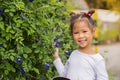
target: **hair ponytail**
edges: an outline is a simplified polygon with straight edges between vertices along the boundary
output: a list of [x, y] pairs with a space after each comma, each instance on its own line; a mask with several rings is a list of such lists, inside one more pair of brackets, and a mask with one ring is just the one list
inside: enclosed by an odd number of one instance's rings
[[73, 12], [70, 13], [70, 17], [71, 23], [70, 25], [71, 31], [72, 32], [73, 27], [75, 23], [75, 22], [79, 21], [84, 20], [86, 19], [90, 25], [90, 29], [93, 29], [91, 28], [95, 27], [96, 24], [94, 18], [93, 20], [92, 16], [95, 12], [95, 10], [91, 10], [87, 12], [88, 13], [83, 12], [79, 14], [77, 14]]

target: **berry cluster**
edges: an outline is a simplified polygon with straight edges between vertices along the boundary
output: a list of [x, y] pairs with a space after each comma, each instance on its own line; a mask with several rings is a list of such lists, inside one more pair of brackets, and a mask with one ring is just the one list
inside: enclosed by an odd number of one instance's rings
[[57, 36], [54, 37], [55, 44], [54, 45], [55, 47], [59, 47], [60, 46], [60, 42], [58, 42], [59, 37]]
[[[21, 57], [19, 58], [17, 58], [16, 61], [18, 63], [22, 63], [22, 61], [23, 61]], [[23, 67], [20, 67], [19, 69], [20, 73], [24, 74], [23, 73], [25, 72]]]

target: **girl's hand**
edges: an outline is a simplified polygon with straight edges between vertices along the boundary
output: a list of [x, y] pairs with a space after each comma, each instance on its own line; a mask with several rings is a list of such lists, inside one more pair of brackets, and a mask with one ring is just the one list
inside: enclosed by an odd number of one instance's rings
[[53, 55], [54, 59], [60, 58], [59, 57], [59, 49], [57, 48], [55, 48], [55, 51]]

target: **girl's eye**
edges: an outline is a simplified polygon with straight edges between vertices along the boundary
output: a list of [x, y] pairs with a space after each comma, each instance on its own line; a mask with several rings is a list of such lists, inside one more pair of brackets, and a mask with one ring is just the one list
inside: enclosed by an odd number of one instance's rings
[[75, 32], [72, 34], [78, 34], [80, 32]]
[[83, 31], [83, 33], [86, 33], [88, 31]]

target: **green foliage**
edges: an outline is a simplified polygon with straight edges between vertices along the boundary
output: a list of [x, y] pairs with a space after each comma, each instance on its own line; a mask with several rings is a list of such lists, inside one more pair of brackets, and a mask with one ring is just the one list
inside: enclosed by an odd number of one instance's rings
[[108, 8], [109, 7], [113, 10], [120, 12], [120, 8], [119, 7], [120, 1], [116, 0], [108, 0], [110, 1], [106, 1], [107, 3]]
[[[60, 46], [59, 45], [60, 49], [61, 56], [65, 56], [61, 58], [66, 59], [65, 53], [65, 51], [69, 49], [72, 50], [73, 48], [73, 42], [69, 33], [69, 25], [66, 24], [66, 20], [67, 22], [69, 18], [69, 12], [67, 11], [67, 7], [65, 6], [65, 2], [57, 0], [0, 0], [0, 79], [3, 80], [51, 80], [52, 77], [57, 75], [56, 70], [53, 65], [53, 61], [52, 57], [54, 50], [53, 45], [54, 47], [55, 40], [54, 42], [54, 37], [57, 36], [59, 37], [58, 42], [63, 42]], [[50, 66], [47, 70], [45, 65], [47, 63], [51, 64], [50, 65]], [[23, 61], [15, 61], [19, 58], [23, 59], [21, 60]], [[64, 29], [64, 33], [60, 32]]]
[[100, 33], [100, 41], [103, 41], [112, 40], [116, 39], [119, 34], [119, 29], [117, 28], [115, 29], [110, 29], [102, 33]]
[[115, 80], [115, 76], [114, 78], [115, 75], [109, 71], [108, 72], [109, 80]]
[[111, 10], [118, 11], [120, 14], [120, 7], [119, 9], [120, 1], [118, 0], [85, 0], [88, 4], [90, 7], [91, 8], [105, 9], [110, 9]]
[[[99, 38], [98, 39], [98, 43], [101, 42], [105, 42], [109, 40], [112, 41], [112, 40], [116, 40], [119, 35], [120, 32], [119, 27], [118, 27], [114, 26], [116, 27], [111, 26], [107, 26], [105, 27], [109, 27], [109, 28], [105, 30], [105, 28], [104, 30], [101, 24], [103, 23], [98, 19], [97, 21], [97, 25]], [[95, 41], [94, 40], [94, 42], [95, 42]]]

